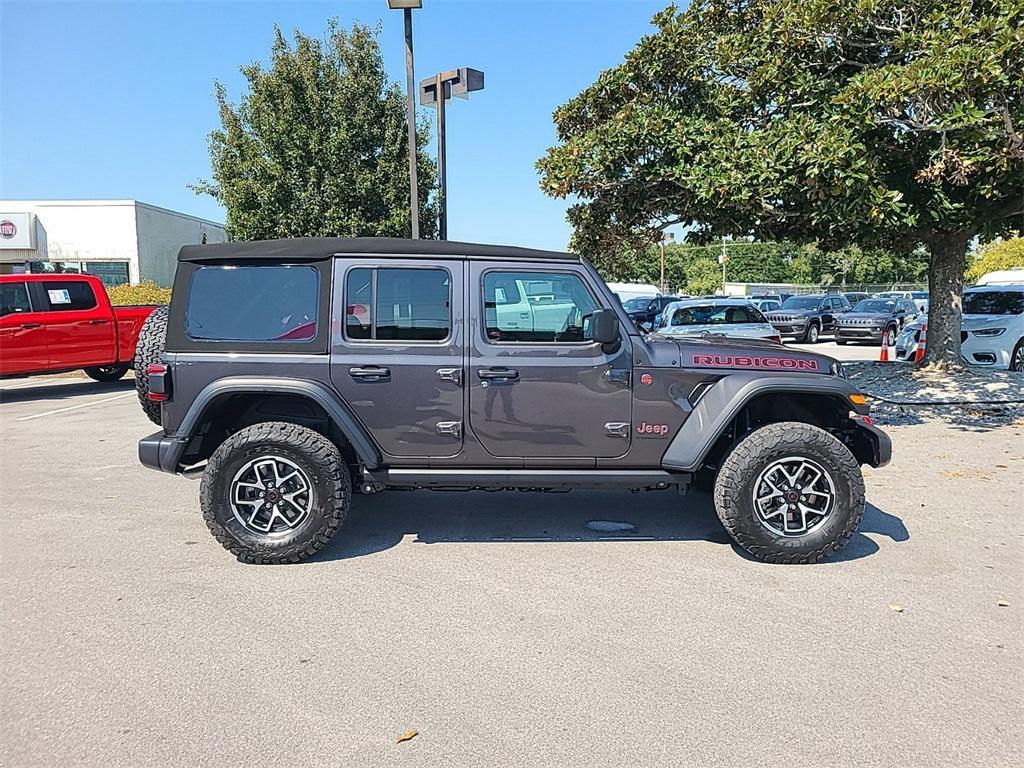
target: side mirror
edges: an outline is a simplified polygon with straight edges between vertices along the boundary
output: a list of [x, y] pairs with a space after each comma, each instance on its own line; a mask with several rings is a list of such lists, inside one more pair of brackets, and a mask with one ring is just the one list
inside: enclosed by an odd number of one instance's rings
[[590, 317], [591, 329], [591, 338], [603, 345], [613, 344], [619, 341], [619, 320], [614, 310], [607, 308], [602, 308], [594, 311]]

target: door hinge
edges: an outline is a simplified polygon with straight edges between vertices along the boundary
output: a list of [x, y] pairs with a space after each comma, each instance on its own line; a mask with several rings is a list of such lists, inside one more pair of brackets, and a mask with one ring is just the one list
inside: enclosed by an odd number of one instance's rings
[[441, 368], [436, 371], [439, 378], [443, 381], [448, 381], [461, 386], [462, 382], [462, 368]]
[[436, 423], [435, 431], [438, 435], [445, 436], [462, 437], [462, 422], [458, 421], [453, 421], [443, 422], [445, 421]]
[[630, 423], [622, 422], [611, 422], [605, 424], [605, 429], [608, 436], [619, 438], [629, 438]]

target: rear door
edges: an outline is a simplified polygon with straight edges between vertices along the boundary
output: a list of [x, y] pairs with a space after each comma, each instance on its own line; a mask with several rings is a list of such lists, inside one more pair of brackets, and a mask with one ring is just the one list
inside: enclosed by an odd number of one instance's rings
[[[609, 354], [588, 337], [588, 317], [602, 302], [584, 270], [570, 265], [548, 268], [525, 267], [516, 263], [474, 262], [469, 265], [470, 313], [466, 336], [469, 347], [469, 423], [476, 437], [491, 456], [521, 459], [529, 466], [531, 458], [548, 465], [561, 460], [619, 457], [629, 450], [631, 438], [631, 357], [627, 335], [617, 352]], [[538, 300], [532, 304], [535, 320], [531, 331], [507, 324], [502, 305], [513, 298], [513, 287]]]
[[51, 368], [78, 368], [105, 364], [117, 361], [116, 336], [112, 313], [106, 305], [105, 297], [97, 297], [93, 281], [69, 278], [68, 279], [41, 281], [39, 285], [46, 305], [46, 336]]
[[396, 457], [450, 457], [460, 453], [463, 443], [464, 398], [464, 346], [463, 337], [464, 287], [464, 262], [457, 260], [433, 261], [392, 259], [371, 259], [336, 260], [331, 361], [331, 381], [386, 454]]
[[0, 375], [7, 375], [45, 370], [49, 366], [45, 334], [45, 317], [34, 304], [28, 285], [25, 281], [0, 282]]

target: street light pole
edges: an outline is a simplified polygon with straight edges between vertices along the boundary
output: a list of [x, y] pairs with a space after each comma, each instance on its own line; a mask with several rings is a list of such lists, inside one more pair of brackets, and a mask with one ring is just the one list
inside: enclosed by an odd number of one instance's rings
[[415, 86], [412, 25], [412, 9], [422, 7], [422, 0], [387, 0], [390, 9], [402, 9], [404, 16], [405, 44], [405, 58], [407, 81], [407, 117], [410, 196], [411, 235], [413, 239], [419, 239], [418, 178], [416, 133], [415, 118]]
[[484, 89], [484, 72], [470, 68], [460, 68], [439, 73], [420, 82], [420, 105], [436, 107], [438, 111], [437, 129], [439, 192], [439, 239], [447, 240], [447, 192], [446, 169], [446, 101], [452, 97], [468, 98], [471, 92]]
[[674, 242], [674, 233], [666, 233], [659, 242], [660, 250], [660, 273], [659, 290], [663, 295], [665, 292], [665, 250], [666, 240], [669, 242]]

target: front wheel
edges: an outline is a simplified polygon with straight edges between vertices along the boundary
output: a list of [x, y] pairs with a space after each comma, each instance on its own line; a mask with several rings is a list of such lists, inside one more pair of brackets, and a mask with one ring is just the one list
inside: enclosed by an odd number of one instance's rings
[[895, 345], [897, 334], [895, 327], [891, 327], [886, 330], [883, 339], [885, 346], [890, 347], [896, 346]]
[[820, 330], [816, 323], [811, 323], [809, 326], [805, 334], [805, 339], [806, 343], [814, 344], [818, 343], [820, 332]]
[[863, 515], [865, 503], [864, 483], [859, 465], [849, 450], [833, 436], [818, 427], [802, 423], [782, 422], [761, 427], [740, 442], [723, 462], [715, 484], [715, 506], [722, 524], [737, 544], [757, 559], [773, 563], [815, 563], [843, 548], [855, 532]]
[[102, 366], [85, 368], [84, 371], [88, 377], [100, 382], [112, 382], [121, 379], [127, 372], [131, 366], [123, 363], [118, 365]]
[[1010, 364], [1010, 370], [1017, 372], [1024, 372], [1024, 339], [1018, 340], [1018, 342], [1013, 351]]
[[327, 544], [343, 521], [350, 505], [351, 489], [349, 470], [337, 446], [320, 433], [299, 425], [280, 422], [264, 422], [242, 429], [222, 444], [210, 458], [201, 483], [200, 500], [204, 519], [215, 538], [241, 561], [252, 563], [296, 563], [313, 555]]

